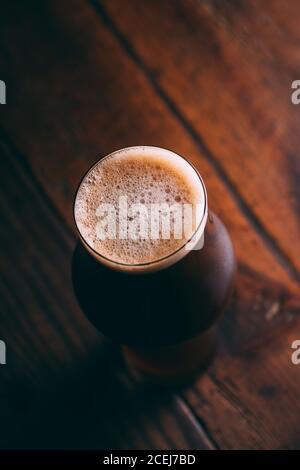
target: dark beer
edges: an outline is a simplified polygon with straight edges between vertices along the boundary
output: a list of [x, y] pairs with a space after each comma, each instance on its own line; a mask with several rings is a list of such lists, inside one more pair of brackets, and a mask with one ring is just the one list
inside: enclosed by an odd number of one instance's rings
[[[144, 250], [146, 241], [139, 237], [129, 241], [115, 239], [106, 243], [100, 241], [92, 245], [80, 224], [90, 211], [89, 197], [99, 194], [98, 198], [107, 200], [104, 190], [88, 192], [84, 186], [85, 212], [78, 204], [78, 193], [75, 205], [75, 218], [81, 238], [77, 245], [73, 259], [73, 284], [78, 301], [83, 311], [92, 323], [105, 335], [122, 345], [125, 357], [130, 367], [138, 374], [160, 380], [175, 380], [187, 377], [205, 366], [211, 357], [215, 347], [214, 326], [217, 319], [227, 305], [232, 292], [236, 265], [232, 245], [227, 231], [217, 216], [207, 210], [207, 199], [204, 184], [196, 170], [185, 161], [171, 152], [165, 151], [164, 156], [169, 159], [166, 167], [160, 156], [161, 149], [155, 149], [156, 156], [152, 161], [158, 169], [158, 174], [154, 172], [155, 179], [148, 178], [148, 188], [143, 179], [137, 178], [137, 183], [126, 190], [132, 195], [132, 187], [139, 199], [145, 199], [146, 190], [153, 199], [162, 194], [165, 199], [176, 198], [192, 204], [200, 203], [201, 211], [190, 226], [193, 232], [182, 239], [157, 239]], [[126, 148], [132, 171], [137, 153], [137, 147], [134, 152]], [[152, 158], [153, 147], [143, 147], [145, 162]], [[95, 184], [93, 168], [82, 181]], [[110, 176], [109, 171], [101, 173], [101, 182], [106, 185]], [[146, 164], [146, 169], [138, 168], [142, 175], [144, 170], [150, 176], [152, 166]], [[99, 200], [92, 201], [93, 217], [98, 205]], [[122, 174], [115, 181], [116, 186], [122, 186]], [[155, 182], [160, 178], [160, 185], [155, 196]], [[131, 178], [130, 171], [126, 165], [126, 178]], [[123, 171], [124, 166], [120, 165], [114, 172]], [[191, 244], [192, 249], [186, 250], [187, 243]], [[108, 257], [109, 249], [115, 256]], [[77, 223], [79, 210], [81, 222]], [[89, 230], [93, 231], [88, 220]], [[167, 193], [161, 191], [168, 188]], [[112, 198], [108, 190], [107, 195]], [[144, 164], [142, 159], [139, 164]]]

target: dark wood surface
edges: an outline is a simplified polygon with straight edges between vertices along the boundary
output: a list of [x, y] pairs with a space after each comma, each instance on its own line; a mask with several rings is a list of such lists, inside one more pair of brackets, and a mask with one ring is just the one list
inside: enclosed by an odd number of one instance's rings
[[[0, 78], [7, 84], [7, 104], [1, 107], [0, 128], [1, 184], [0, 188], [1, 220], [0, 242], [1, 252], [0, 338], [7, 343], [7, 365], [0, 367], [0, 448], [140, 448], [157, 449], [208, 448], [241, 449], [300, 448], [299, 428], [300, 412], [300, 369], [291, 363], [291, 342], [300, 337], [299, 309], [300, 249], [299, 193], [300, 109], [290, 102], [291, 82], [299, 78], [300, 6], [296, 0], [281, 1], [153, 0], [146, 2], [136, 0], [68, 1], [2, 1], [0, 20]], [[220, 325], [220, 346], [218, 356], [209, 370], [192, 384], [176, 392], [144, 389], [135, 385], [128, 376], [117, 349], [106, 342], [81, 314], [73, 294], [70, 279], [70, 262], [76, 238], [72, 218], [72, 200], [80, 177], [97, 158], [120, 147], [138, 144], [151, 144], [170, 148], [186, 156], [197, 166], [207, 184], [210, 206], [225, 222], [233, 239], [239, 263], [239, 271], [235, 296]]]

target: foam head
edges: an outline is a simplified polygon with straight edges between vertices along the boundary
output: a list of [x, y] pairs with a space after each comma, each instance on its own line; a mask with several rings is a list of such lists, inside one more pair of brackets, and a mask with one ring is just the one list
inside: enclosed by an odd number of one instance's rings
[[90, 169], [83, 179], [77, 192], [74, 208], [75, 221], [83, 243], [94, 257], [113, 268], [128, 271], [150, 271], [163, 268], [175, 262], [187, 253], [184, 248], [191, 239], [196, 243], [204, 230], [207, 214], [207, 204], [205, 187], [199, 174], [187, 161], [174, 152], [156, 147], [143, 146], [126, 148], [113, 153], [100, 160]]

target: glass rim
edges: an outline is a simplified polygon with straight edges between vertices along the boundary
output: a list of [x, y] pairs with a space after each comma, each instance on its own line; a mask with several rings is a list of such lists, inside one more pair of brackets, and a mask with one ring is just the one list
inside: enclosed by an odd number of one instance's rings
[[[80, 240], [93, 257], [95, 259], [100, 262], [104, 260], [109, 264], [119, 266], [125, 268], [141, 268], [151, 266], [169, 259], [185, 248], [187, 244], [191, 242], [201, 227], [207, 215], [208, 209], [206, 188], [203, 180], [197, 168], [186, 158], [174, 151], [166, 148], [146, 145], [136, 145], [122, 148], [112, 152], [97, 160], [85, 173], [82, 177], [76, 190], [73, 202], [73, 218]], [[82, 235], [76, 221], [75, 210], [75, 206], [78, 194], [83, 182], [97, 165], [108, 158], [127, 150], [129, 151], [135, 149], [151, 149], [162, 150], [175, 155], [185, 161], [195, 172], [199, 179], [204, 195], [204, 207], [202, 216], [197, 227], [191, 236], [185, 241], [183, 245], [170, 253], [160, 258], [144, 263], [124, 263], [116, 261], [101, 254], [92, 247], [89, 244]], [[187, 250], [187, 253], [193, 250]], [[203, 228], [203, 232], [204, 230], [206, 223]]]

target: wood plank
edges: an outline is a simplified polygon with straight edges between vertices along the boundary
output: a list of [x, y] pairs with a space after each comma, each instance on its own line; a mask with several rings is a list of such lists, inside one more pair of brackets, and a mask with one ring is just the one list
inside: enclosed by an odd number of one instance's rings
[[[215, 173], [203, 154], [179, 123], [161, 102], [137, 66], [129, 59], [108, 29], [102, 27], [94, 10], [87, 6], [68, 11], [57, 5], [45, 3], [36, 7], [34, 15], [22, 14], [22, 5], [16, 12], [11, 5], [3, 16], [2, 32], [8, 34], [6, 49], [18, 59], [16, 64], [6, 64], [5, 71], [10, 74], [9, 83], [14, 91], [15, 106], [5, 108], [3, 122], [19, 146], [25, 150], [27, 156], [47, 191], [51, 196], [65, 218], [72, 224], [72, 202], [75, 189], [82, 174], [95, 159], [97, 152], [106, 153], [116, 148], [137, 143], [152, 143], [168, 147], [172, 141], [172, 148], [189, 157], [198, 166], [208, 186], [210, 204], [225, 220], [233, 237], [240, 264], [248, 267], [248, 272], [252, 271], [255, 275], [240, 275], [237, 288], [240, 307], [235, 314], [244, 326], [236, 330], [239, 344], [258, 339], [257, 333], [271, 327], [263, 321], [265, 310], [263, 306], [257, 313], [256, 328], [251, 329], [251, 338], [248, 333], [248, 320], [244, 313], [244, 301], [249, 312], [254, 304], [253, 294], [247, 286], [254, 280], [256, 290], [260, 288], [255, 281], [255, 276], [282, 283], [283, 289], [293, 289], [294, 285], [247, 220], [240, 212], [239, 206]], [[17, 14], [19, 39], [11, 37], [8, 26]], [[58, 26], [62, 45], [57, 50], [56, 37]], [[44, 55], [43, 51], [47, 51], [47, 67], [43, 69]], [[49, 97], [49, 68], [53, 75], [51, 79], [51, 93]], [[22, 80], [16, 80], [20, 69], [24, 70]], [[272, 295], [273, 302], [278, 301], [276, 295]], [[77, 85], [84, 82], [85, 88]], [[25, 36], [27, 42], [19, 40]], [[35, 58], [41, 58], [38, 65]], [[73, 130], [69, 136], [68, 128]], [[46, 21], [49, 27], [43, 27]], [[24, 123], [24, 112], [27, 118]], [[24, 63], [25, 57], [30, 59]]]
[[[196, 141], [162, 101], [144, 73], [128, 55], [119, 41], [105, 24], [101, 24], [95, 10], [88, 5], [74, 0], [71, 7], [57, 3], [36, 2], [31, 9], [19, 2], [8, 4], [0, 19], [0, 36], [4, 52], [1, 62], [5, 71], [5, 79], [14, 101], [11, 106], [7, 105], [0, 117], [1, 124], [33, 167], [43, 187], [68, 223], [72, 227], [72, 201], [74, 192], [81, 175], [96, 158], [97, 154], [103, 154], [126, 145], [150, 143], [170, 147], [188, 157], [198, 166], [208, 186], [211, 207], [220, 214], [228, 226], [233, 237], [241, 268], [237, 288], [236, 307], [231, 313], [236, 323], [224, 321], [223, 356], [215, 363], [229, 371], [231, 359], [260, 346], [264, 337], [280, 337], [288, 326], [292, 309], [292, 326], [297, 325], [294, 313], [296, 285], [267, 242], [255, 231], [252, 221], [242, 214], [240, 204], [228, 185], [223, 183]], [[221, 404], [200, 388], [200, 393], [219, 416], [223, 415], [224, 407], [228, 407], [236, 417], [234, 431], [230, 433], [219, 420], [216, 424], [205, 408], [203, 417], [198, 403], [194, 403], [199, 420], [203, 420], [216, 442], [224, 447], [241, 445], [260, 446], [268, 439], [268, 433], [258, 430], [259, 420], [256, 414], [251, 425], [246, 421], [239, 438], [238, 432], [239, 412], [226, 395]], [[268, 313], [275, 302], [280, 302], [279, 315], [271, 323], [268, 319]], [[248, 397], [242, 386], [239, 399], [247, 403]], [[220, 386], [214, 381], [214, 394], [221, 395]], [[267, 358], [261, 365], [263, 371], [268, 372]], [[158, 440], [154, 437], [148, 447], [157, 446]], [[138, 444], [143, 446], [149, 437], [143, 436]], [[119, 437], [126, 441], [127, 431]], [[189, 397], [192, 413], [195, 407]], [[290, 437], [281, 435], [281, 442]], [[252, 324], [249, 335], [247, 324]], [[237, 373], [233, 380], [240, 380]], [[163, 446], [172, 445], [165, 441]]]
[[[296, 431], [299, 414], [299, 409], [294, 409], [294, 414], [283, 419], [284, 406], [288, 409], [290, 399], [295, 401], [296, 391], [293, 387], [297, 372], [290, 363], [290, 359], [288, 351], [289, 341], [283, 331], [279, 329], [279, 338], [284, 338], [280, 356], [276, 353], [276, 358], [279, 363], [264, 361], [263, 372], [257, 376], [253, 372], [255, 387], [251, 384], [253, 376], [249, 379], [244, 371], [242, 382], [235, 368], [248, 370], [249, 350], [241, 360], [236, 360], [237, 366], [226, 366], [220, 358], [216, 365], [216, 370], [207, 377], [203, 377], [198, 383], [196, 388], [191, 388], [186, 394], [189, 402], [205, 421], [214, 437], [223, 448], [268, 448], [299, 447], [299, 442]], [[253, 300], [253, 292], [259, 292], [253, 286], [262, 282], [255, 272], [245, 272], [250, 277], [249, 288], [249, 309], [245, 326], [249, 335], [253, 337], [251, 317], [257, 321], [257, 312], [261, 310], [262, 301], [265, 306], [265, 316], [261, 319], [273, 322], [279, 320], [277, 315], [282, 313], [281, 307], [275, 299], [284, 299], [285, 296], [280, 287], [273, 283], [271, 291], [262, 297], [259, 293]], [[232, 334], [235, 310], [233, 307], [231, 316], [227, 317], [228, 329], [231, 333], [229, 343], [230, 347], [234, 350], [236, 341], [244, 341], [245, 336], [240, 334], [241, 325], [239, 323], [236, 329], [237, 335]], [[290, 320], [299, 312], [299, 299], [293, 303], [285, 306], [288, 312]], [[282, 393], [281, 379], [284, 375], [283, 370], [290, 366], [293, 368], [286, 376], [287, 382]], [[253, 388], [257, 387], [256, 394], [252, 397], [248, 391], [249, 381]], [[285, 404], [276, 409], [277, 400], [281, 401], [284, 392], [286, 397]], [[261, 363], [261, 357], [257, 354], [256, 362], [252, 361], [252, 369]], [[224, 370], [229, 376], [228, 381], [232, 387], [226, 392], [226, 379]], [[267, 341], [267, 334], [260, 336], [261, 345]], [[209, 389], [203, 389], [203, 383], [207, 381], [210, 385]], [[286, 434], [286, 429], [290, 420], [292, 429]], [[269, 348], [272, 352], [277, 347], [270, 342]], [[273, 369], [277, 372], [268, 377], [268, 371]], [[255, 325], [254, 331], [262, 330]], [[244, 294], [242, 301], [246, 310]], [[259, 403], [258, 399], [268, 404]], [[247, 290], [245, 281], [243, 288]], [[268, 401], [268, 393], [272, 399]], [[128, 29], [125, 34], [130, 36]], [[276, 391], [281, 389], [281, 394]]]
[[168, 393], [149, 393], [131, 382], [117, 350], [104, 340], [80, 312], [72, 292], [70, 270], [74, 241], [74, 236], [67, 231], [65, 223], [51, 206], [41, 188], [24, 162], [9, 146], [0, 141], [1, 171], [0, 204], [1, 208], [0, 253], [0, 295], [1, 299], [0, 320], [0, 336], [7, 344], [7, 364], [0, 369], [0, 422], [0, 449], [14, 448], [95, 448], [147, 448], [152, 449], [213, 448], [201, 427], [175, 395]]
[[176, 114], [192, 134], [197, 134], [211, 162], [237, 196], [241, 196], [245, 210], [273, 248], [281, 254], [295, 274], [300, 270], [299, 181], [300, 169], [298, 156], [300, 143], [298, 131], [300, 116], [298, 107], [290, 104], [291, 82], [299, 77], [298, 66], [300, 35], [298, 25], [300, 6], [297, 0], [265, 2], [261, 0], [253, 2], [245, 0], [237, 2], [180, 0], [156, 0], [149, 2], [129, 1], [125, 8], [121, 0], [98, 0], [94, 2], [99, 13], [119, 36], [144, 68]]
[[[291, 345], [294, 340], [299, 338], [300, 325], [299, 320], [300, 297], [286, 296], [280, 285], [265, 283], [265, 287], [261, 287], [263, 280], [254, 273], [245, 271], [243, 285], [238, 284], [239, 291], [234, 303], [221, 322], [223, 333], [218, 355], [209, 372], [183, 391], [184, 398], [208, 431], [211, 439], [224, 449], [300, 449], [300, 443], [298, 432], [300, 409], [298, 402], [298, 389], [300, 385], [299, 368], [291, 363]], [[241, 311], [245, 316], [245, 322], [241, 322], [237, 317]]]
[[[1, 37], [5, 57], [14, 57], [14, 61], [2, 62], [8, 87], [14, 100], [11, 106], [7, 105], [0, 119], [2, 125], [33, 166], [39, 179], [65, 218], [72, 226], [72, 202], [75, 190], [82, 174], [99, 156], [126, 145], [149, 143], [169, 147], [188, 157], [200, 169], [208, 188], [210, 205], [225, 221], [232, 235], [240, 262], [275, 281], [279, 279], [291, 289], [296, 286], [260, 237], [255, 232], [250, 221], [241, 214], [239, 204], [220, 179], [199, 147], [161, 101], [143, 74], [127, 55], [118, 42], [106, 27], [100, 23], [95, 11], [87, 5], [67, 8], [45, 2], [41, 6], [38, 1], [33, 13], [20, 4], [18, 8], [10, 4], [3, 11], [1, 17]], [[9, 27], [14, 18], [18, 26], [18, 34]]]
[[226, 350], [231, 356], [235, 356], [258, 346], [259, 347], [269, 338], [277, 334], [282, 335], [286, 328], [291, 322], [297, 324], [300, 305], [300, 298], [299, 293], [291, 296], [289, 291], [279, 282], [276, 283], [254, 271], [248, 269], [242, 265], [240, 267], [240, 281], [237, 282], [236, 291], [230, 307], [221, 320], [220, 325], [222, 336]]
[[231, 449], [300, 449], [299, 426], [300, 407], [298, 398], [299, 392], [299, 366], [293, 365], [291, 361], [291, 343], [299, 337], [299, 318], [296, 325], [291, 323], [280, 335], [272, 336], [261, 342], [261, 346], [246, 352], [242, 355], [230, 359], [220, 356], [208, 375], [202, 377], [193, 387], [186, 389], [185, 397], [196, 414], [198, 413], [205, 422], [212, 436], [222, 448]]

